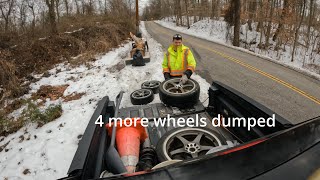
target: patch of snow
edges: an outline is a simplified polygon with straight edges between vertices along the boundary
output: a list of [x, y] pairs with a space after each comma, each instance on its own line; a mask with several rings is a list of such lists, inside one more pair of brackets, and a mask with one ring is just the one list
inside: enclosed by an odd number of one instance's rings
[[73, 32], [63, 32], [66, 34], [70, 34], [81, 31], [85, 28], [80, 28], [80, 29], [72, 31]]
[[7, 118], [14, 118], [12, 119], [17, 120], [20, 116], [23, 111], [26, 107], [27, 106], [23, 106], [19, 108], [20, 109], [15, 110], [7, 116], [9, 117]]
[[[109, 96], [110, 100], [114, 101], [117, 94], [122, 90], [125, 92], [121, 103], [121, 107], [126, 107], [133, 106], [130, 101], [130, 95], [133, 91], [141, 88], [141, 85], [144, 81], [155, 80], [163, 81], [162, 66], [163, 55], [162, 46], [153, 39], [147, 32], [143, 21], [141, 24], [141, 31], [143, 35], [147, 40], [150, 48], [151, 61], [142, 67], [124, 66], [122, 58], [127, 56], [131, 47], [130, 42], [121, 47], [109, 52], [96, 61], [92, 63], [90, 67], [82, 66], [76, 68], [72, 68], [67, 64], [61, 63], [49, 71], [50, 77], [43, 77], [38, 81], [30, 85], [31, 91], [23, 98], [29, 98], [31, 94], [37, 92], [42, 85], [49, 85], [53, 86], [69, 84], [63, 95], [68, 95], [74, 93], [85, 93], [80, 99], [67, 102], [63, 102], [59, 99], [55, 101], [46, 100], [45, 107], [54, 104], [61, 104], [63, 111], [62, 116], [40, 128], [36, 128], [35, 124], [30, 124], [20, 130], [16, 133], [8, 135], [0, 143], [1, 146], [8, 142], [7, 151], [0, 152], [0, 179], [11, 179], [40, 180], [45, 179], [47, 180], [56, 179], [67, 176], [67, 172], [72, 160], [78, 146], [79, 138], [84, 132], [99, 100], [105, 96]], [[200, 101], [207, 103], [209, 83], [196, 74], [191, 77], [198, 81], [201, 87]], [[152, 103], [157, 103], [161, 102], [157, 93]], [[17, 117], [21, 109], [20, 109], [11, 114]], [[29, 169], [30, 173], [25, 175], [23, 173], [24, 169]], [[34, 76], [40, 77], [43, 75], [35, 75]], [[22, 136], [24, 140], [21, 140]]]

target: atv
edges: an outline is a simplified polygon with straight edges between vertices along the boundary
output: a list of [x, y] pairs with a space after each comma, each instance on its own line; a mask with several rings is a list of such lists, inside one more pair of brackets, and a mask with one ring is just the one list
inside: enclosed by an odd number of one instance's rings
[[[146, 40], [144, 40], [144, 44], [145, 48], [144, 52], [139, 51], [139, 50], [134, 53], [129, 52], [127, 58], [124, 60], [126, 65], [140, 66], [144, 66], [146, 62], [147, 63], [150, 62], [150, 55], [149, 48], [148, 44]], [[133, 50], [136, 46], [135, 42], [131, 42], [132, 46], [132, 48]]]

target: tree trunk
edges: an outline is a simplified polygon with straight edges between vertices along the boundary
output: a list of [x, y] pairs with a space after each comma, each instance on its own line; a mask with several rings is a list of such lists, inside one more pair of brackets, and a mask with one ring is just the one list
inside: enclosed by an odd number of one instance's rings
[[[298, 36], [299, 35], [299, 31], [303, 21], [305, 13], [305, 8], [306, 0], [303, 0], [303, 3], [301, 8], [303, 9], [299, 11], [299, 14], [301, 14], [300, 21], [298, 27], [296, 27], [295, 32], [294, 42], [291, 61], [292, 63], [294, 60], [294, 56], [296, 48]], [[302, 14], [301, 12], [302, 10]], [[298, 21], [298, 18], [297, 19]]]
[[107, 0], [104, 0], [104, 14], [108, 14], [107, 7]]
[[5, 21], [5, 32], [8, 32], [9, 30], [9, 26], [11, 11], [12, 13], [14, 2], [16, 1], [12, 0], [10, 0], [6, 2], [1, 2], [4, 3], [9, 3], [8, 5], [8, 9], [6, 13], [4, 11], [5, 8], [0, 4], [0, 8], [2, 16]]
[[56, 0], [55, 5], [57, 18], [57, 22], [60, 22], [59, 7], [59, 1], [61, 0]]
[[34, 4], [29, 4], [28, 2], [28, 6], [31, 10], [32, 15], [33, 19], [32, 18], [31, 28], [32, 36], [34, 36], [35, 22], [36, 24], [35, 20], [36, 22], [36, 17], [34, 8]]
[[216, 3], [216, 16], [218, 21], [220, 18], [220, 13], [221, 15], [220, 8], [221, 2], [220, 1], [222, 0], [217, 0]]
[[179, 26], [179, 22], [178, 9], [178, 0], [174, 0], [174, 15], [176, 18], [176, 26]]
[[276, 41], [279, 35], [282, 31], [283, 27], [284, 22], [285, 24], [285, 19], [287, 16], [287, 14], [289, 10], [289, 0], [284, 0], [284, 3], [281, 16], [280, 19], [279, 25], [273, 37], [273, 41]]
[[22, 1], [22, 3], [20, 5], [20, 27], [22, 31], [24, 31], [26, 22], [26, 7], [24, 3], [26, 1]]
[[211, 11], [212, 9], [211, 15], [211, 19], [214, 19], [216, 11], [216, 0], [211, 0]]
[[54, 7], [55, 9], [55, 0], [46, 0], [46, 3], [48, 7], [49, 11], [49, 18], [51, 29], [51, 33], [54, 34], [58, 34], [57, 26], [56, 22], [56, 18], [54, 17], [56, 17]]
[[64, 0], [66, 11], [66, 15], [69, 16], [69, 7], [68, 0]]
[[188, 4], [188, 0], [185, 0], [186, 11], [187, 19], [187, 27], [189, 30], [190, 26], [189, 19]]
[[266, 17], [264, 17], [265, 7], [262, 1], [264, 0], [259, 0], [260, 11], [258, 17], [257, 15], [258, 20], [258, 24], [256, 30], [256, 31], [260, 31], [258, 32], [262, 31], [262, 29], [264, 25], [264, 19], [262, 19]]
[[250, 31], [254, 30], [252, 28], [252, 23], [253, 19], [255, 16], [256, 11], [256, 7], [257, 5], [255, 1], [253, 2], [254, 1], [249, 1], [249, 15], [248, 26]]
[[312, 21], [314, 17], [314, 0], [310, 0], [309, 13], [308, 25], [307, 34], [307, 41], [306, 45], [307, 43], [307, 48], [309, 47], [310, 41], [310, 34], [312, 23]]
[[272, 22], [274, 10], [274, 5], [275, 1], [274, 0], [270, 0], [270, 4], [271, 2], [270, 7], [271, 5], [269, 17], [267, 30], [266, 35], [266, 41], [265, 48], [268, 48], [269, 44], [269, 40], [271, 32]]
[[77, 15], [78, 14], [80, 14], [80, 8], [78, 2], [78, 0], [75, 0], [76, 8]]
[[182, 17], [181, 6], [181, 2], [182, 1], [178, 0], [178, 14], [180, 21], [180, 25], [183, 25], [182, 21]]
[[234, 34], [233, 45], [239, 47], [240, 45], [240, 20], [241, 8], [241, 4], [240, 0], [232, 0], [232, 3], [234, 3], [234, 21], [235, 19], [234, 26]]

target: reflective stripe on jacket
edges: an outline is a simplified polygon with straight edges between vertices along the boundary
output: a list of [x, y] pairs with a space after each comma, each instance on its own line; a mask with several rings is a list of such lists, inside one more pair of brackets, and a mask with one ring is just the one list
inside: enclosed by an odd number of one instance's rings
[[179, 47], [178, 47], [177, 51], [174, 51], [173, 46], [172, 44], [168, 49], [169, 50], [165, 53], [163, 63], [162, 62], [163, 73], [168, 72], [169, 72], [171, 76], [182, 76], [184, 72], [188, 69], [190, 69], [193, 73], [194, 71], [196, 66], [196, 62], [193, 55], [191, 51], [187, 46], [183, 45]]

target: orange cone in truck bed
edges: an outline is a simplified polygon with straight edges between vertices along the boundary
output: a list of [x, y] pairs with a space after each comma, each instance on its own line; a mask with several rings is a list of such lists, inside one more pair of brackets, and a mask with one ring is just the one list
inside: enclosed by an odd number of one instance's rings
[[[145, 129], [141, 124], [141, 121], [139, 120], [134, 121], [132, 118], [132, 122], [136, 122], [137, 123], [132, 123], [132, 126], [128, 127], [123, 125], [125, 124], [123, 123], [122, 122], [122, 127], [120, 127], [121, 122], [117, 122], [116, 144], [118, 152], [128, 172], [131, 173], [135, 172], [136, 166], [139, 160], [140, 145], [147, 137], [148, 136]], [[112, 127], [113, 123], [110, 128], [108, 123], [106, 127], [108, 130], [108, 134], [112, 134]]]

